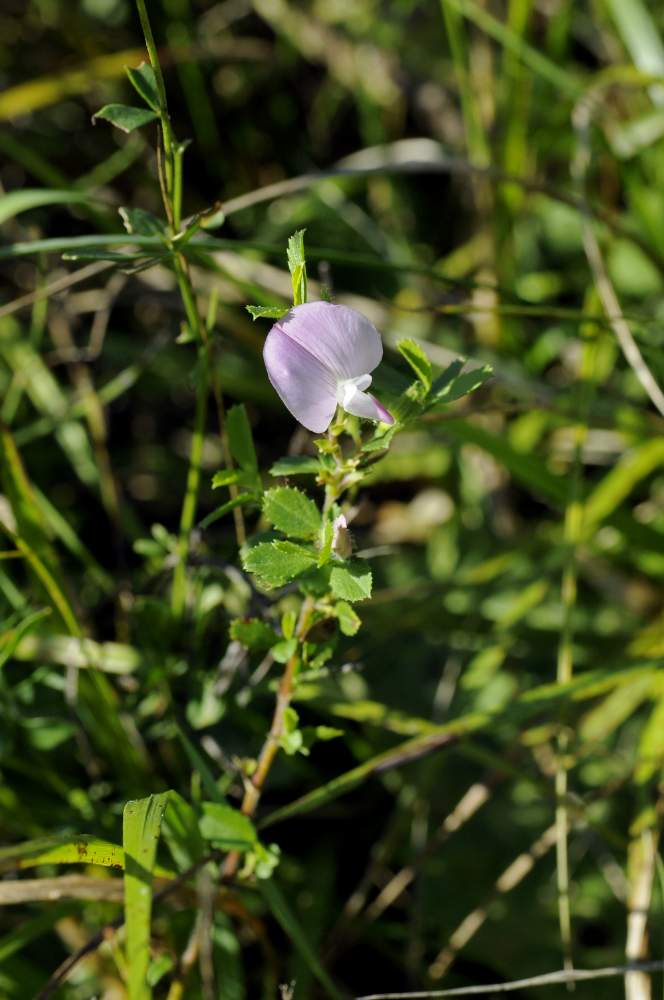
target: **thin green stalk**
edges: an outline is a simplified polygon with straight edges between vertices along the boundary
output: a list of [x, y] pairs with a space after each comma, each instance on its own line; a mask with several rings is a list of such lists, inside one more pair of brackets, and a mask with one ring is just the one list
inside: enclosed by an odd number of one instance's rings
[[[190, 333], [199, 346], [199, 372], [195, 422], [185, 496], [181, 513], [177, 552], [178, 558], [172, 585], [171, 604], [174, 613], [181, 615], [186, 604], [186, 571], [191, 531], [194, 525], [200, 479], [200, 465], [203, 443], [207, 396], [210, 386], [210, 345], [208, 332], [198, 309], [185, 255], [171, 244], [173, 266]], [[138, 12], [151, 66], [154, 71], [159, 103], [159, 113], [163, 144], [163, 157], [159, 156], [159, 174], [165, 211], [169, 221], [172, 238], [179, 232], [182, 219], [183, 169], [184, 146], [176, 142], [169, 116], [165, 83], [150, 23], [145, 0], [136, 0]], [[233, 462], [225, 429], [223, 398], [217, 376], [213, 375], [212, 382], [219, 422], [219, 430], [226, 467], [233, 468]], [[239, 545], [244, 541], [244, 524], [242, 511], [238, 507], [234, 512], [236, 531]], [[238, 491], [231, 487], [231, 496]]]
[[[569, 496], [563, 529], [566, 558], [561, 581], [561, 595], [563, 615], [557, 658], [557, 684], [569, 684], [573, 678], [573, 616], [577, 598], [578, 548], [583, 532], [584, 510], [582, 500], [583, 448], [587, 435], [587, 417], [594, 392], [594, 377], [596, 341], [585, 340], [581, 368], [580, 411], [581, 419], [574, 429], [574, 454]], [[557, 740], [558, 762], [555, 780], [556, 805], [556, 840], [558, 911], [565, 970], [573, 969], [571, 913], [569, 886], [568, 832], [569, 828], [568, 801], [568, 771], [566, 758], [569, 745], [568, 732], [563, 728]]]
[[171, 597], [171, 606], [175, 615], [182, 616], [186, 602], [186, 571], [190, 537], [194, 525], [200, 479], [201, 460], [203, 447], [208, 391], [208, 367], [205, 347], [199, 349], [199, 368], [197, 384], [195, 422], [192, 439], [185, 495], [181, 513], [177, 551], [177, 561], [173, 578]]
[[147, 11], [145, 0], [136, 0], [138, 12], [151, 66], [154, 72], [160, 107], [160, 119], [164, 149], [164, 163], [166, 178], [166, 189], [172, 199], [174, 176], [174, 144], [168, 109], [165, 85], [158, 54]]

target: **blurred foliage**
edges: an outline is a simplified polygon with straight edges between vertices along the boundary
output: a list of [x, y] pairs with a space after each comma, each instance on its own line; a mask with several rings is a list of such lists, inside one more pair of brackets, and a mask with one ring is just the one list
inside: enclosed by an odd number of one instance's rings
[[[294, 721], [337, 737], [277, 760], [253, 830], [230, 831], [223, 801], [237, 802], [270, 718], [278, 673], [264, 657], [275, 635], [288, 642], [289, 593], [269, 607], [238, 567], [232, 517], [202, 521], [222, 503], [211, 484], [223, 456], [211, 403], [207, 412], [197, 522], [190, 544], [186, 618], [172, 614], [169, 598], [200, 371], [185, 335], [174, 275], [151, 258], [159, 239], [139, 227], [161, 211], [151, 124], [126, 134], [90, 117], [101, 107], [136, 100], [124, 69], [145, 59], [140, 30], [131, 0], [4, 0], [0, 14], [0, 533], [0, 823], [5, 847], [0, 855], [0, 995], [16, 1000], [37, 994], [57, 965], [121, 912], [122, 826], [141, 821], [149, 831], [146, 870], [156, 884], [195, 861], [204, 847], [184, 837], [191, 809], [204, 816], [211, 844], [243, 844], [247, 869], [275, 878], [218, 887], [204, 875], [153, 908], [150, 980], [156, 997], [272, 997], [293, 980], [297, 999], [494, 981], [560, 968], [564, 950], [583, 968], [610, 964], [633, 958], [649, 954], [639, 914], [649, 913], [651, 951], [661, 958], [664, 887], [659, 853], [664, 749], [664, 424], [623, 355], [584, 250], [584, 218], [593, 215], [607, 274], [648, 370], [664, 386], [664, 10], [647, 0], [378, 2], [374, 0], [163, 0], [150, 5], [177, 135], [186, 136], [184, 210], [187, 218], [222, 204], [227, 221], [188, 250], [203, 313], [213, 297], [214, 369], [230, 403], [246, 403], [261, 470], [288, 455], [305, 460], [280, 469], [307, 487], [313, 451], [269, 386], [260, 357], [266, 321], [251, 322], [244, 305], [284, 305], [292, 288], [282, 248], [294, 229], [307, 227], [311, 298], [327, 293], [366, 312], [391, 348], [406, 337], [421, 345], [438, 372], [459, 355], [494, 366], [494, 378], [475, 394], [429, 414], [396, 442], [362, 491], [351, 527], [355, 549], [375, 554], [373, 599], [358, 606], [362, 629], [348, 616], [346, 638], [301, 679]], [[129, 975], [120, 932], [78, 964], [58, 997], [122, 997]], [[391, 350], [375, 382], [387, 398], [398, 393], [409, 368]], [[349, 172], [241, 199], [254, 190], [335, 166]], [[229, 638], [229, 620], [267, 615], [270, 635], [258, 628]], [[566, 860], [556, 837], [556, 800], [571, 823]], [[200, 954], [183, 960], [200, 919], [207, 930]], [[128, 254], [118, 237], [133, 225], [144, 241]], [[572, 917], [569, 941], [559, 914], [567, 890]], [[602, 981], [601, 997], [622, 996], [620, 979]], [[584, 132], [577, 109], [590, 94], [592, 119]], [[599, 996], [592, 982], [576, 987], [580, 997]], [[137, 932], [147, 948], [149, 908]]]

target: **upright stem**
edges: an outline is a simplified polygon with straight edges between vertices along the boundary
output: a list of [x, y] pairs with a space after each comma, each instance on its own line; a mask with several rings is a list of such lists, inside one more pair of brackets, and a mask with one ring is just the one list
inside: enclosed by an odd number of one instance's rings
[[[295, 632], [299, 647], [287, 662], [279, 684], [271, 726], [258, 758], [256, 767], [246, 787], [242, 803], [241, 810], [246, 816], [252, 816], [258, 805], [266, 779], [277, 755], [281, 738], [284, 731], [286, 713], [292, 699], [297, 671], [301, 653], [299, 648], [305, 640], [309, 630], [314, 609], [314, 599], [307, 595], [302, 604]], [[223, 869], [224, 876], [228, 878], [233, 877], [238, 868], [240, 857], [239, 852], [231, 852], [226, 859]]]
[[177, 551], [177, 560], [174, 572], [171, 595], [171, 606], [175, 616], [181, 616], [184, 610], [186, 601], [186, 570], [190, 536], [194, 524], [200, 478], [200, 469], [203, 446], [208, 390], [208, 370], [205, 347], [201, 347], [199, 354], [200, 362], [196, 398], [196, 409], [185, 495], [181, 513]]
[[[150, 62], [156, 81], [163, 148], [163, 156], [158, 157], [160, 181], [165, 211], [169, 222], [173, 268], [191, 335], [199, 344], [199, 357], [201, 372], [198, 385], [195, 422], [185, 496], [181, 516], [177, 550], [178, 560], [173, 579], [171, 605], [175, 614], [182, 615], [186, 601], [186, 569], [191, 531], [194, 523], [200, 478], [200, 467], [205, 423], [206, 401], [210, 383], [210, 346], [208, 332], [197, 307], [186, 257], [173, 241], [181, 226], [183, 178], [183, 147], [177, 144], [170, 121], [165, 84], [151, 27], [145, 0], [135, 0]], [[213, 371], [212, 382], [218, 418], [223, 457], [227, 468], [234, 467], [225, 426], [225, 409], [218, 377]], [[245, 541], [243, 513], [239, 507], [233, 511], [238, 545]], [[231, 497], [237, 494], [237, 487], [230, 486]]]

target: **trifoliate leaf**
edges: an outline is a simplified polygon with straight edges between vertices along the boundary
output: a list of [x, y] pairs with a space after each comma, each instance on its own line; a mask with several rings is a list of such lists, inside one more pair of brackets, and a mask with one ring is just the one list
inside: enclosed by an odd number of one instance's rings
[[423, 384], [427, 391], [431, 388], [432, 366], [427, 356], [421, 347], [413, 339], [404, 339], [397, 342], [397, 348]]
[[268, 521], [278, 530], [291, 537], [305, 539], [313, 539], [318, 536], [321, 526], [321, 515], [315, 503], [302, 492], [294, 487], [276, 487], [265, 492], [263, 503], [263, 512]]
[[93, 115], [93, 119], [100, 118], [109, 122], [123, 131], [129, 133], [155, 120], [158, 116], [155, 111], [143, 108], [138, 108], [120, 104], [110, 104], [103, 107]]
[[342, 567], [334, 567], [330, 574], [330, 586], [335, 596], [347, 601], [353, 602], [370, 598], [372, 591], [372, 572], [361, 563], [349, 563]]
[[281, 586], [311, 567], [316, 561], [317, 557], [315, 553], [289, 541], [262, 542], [246, 551], [242, 558], [243, 566], [245, 570], [257, 576], [262, 584], [269, 588]]

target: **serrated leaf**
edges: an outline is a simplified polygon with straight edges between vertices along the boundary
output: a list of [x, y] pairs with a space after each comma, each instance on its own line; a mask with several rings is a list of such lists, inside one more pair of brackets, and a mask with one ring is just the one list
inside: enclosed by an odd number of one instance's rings
[[121, 218], [126, 231], [131, 234], [150, 236], [163, 236], [166, 230], [163, 222], [151, 213], [139, 208], [132, 208], [123, 206], [118, 209]]
[[425, 387], [427, 391], [431, 388], [432, 380], [432, 366], [427, 356], [422, 348], [413, 339], [404, 339], [397, 342], [397, 348]]
[[335, 596], [349, 602], [353, 602], [370, 598], [372, 591], [372, 572], [362, 564], [363, 563], [350, 563], [342, 567], [334, 567], [330, 574], [330, 586]]
[[129, 133], [155, 120], [159, 116], [152, 110], [119, 104], [109, 104], [104, 106], [92, 116], [93, 120], [100, 118], [107, 121], [124, 132]]
[[354, 636], [358, 631], [361, 625], [361, 620], [353, 608], [347, 602], [342, 600], [336, 603], [334, 610], [339, 623], [340, 631], [347, 636]]
[[313, 539], [317, 537], [320, 531], [321, 523], [321, 515], [315, 503], [302, 492], [294, 487], [276, 487], [264, 493], [263, 504], [263, 512], [268, 521], [278, 530], [291, 537], [305, 539]]
[[259, 619], [253, 618], [244, 620], [236, 619], [230, 623], [230, 637], [250, 650], [261, 651], [267, 650], [278, 641], [278, 636], [272, 627]]
[[296, 306], [307, 302], [307, 283], [306, 264], [304, 246], [304, 236], [305, 230], [299, 230], [288, 239], [287, 254], [288, 267], [291, 274], [293, 294], [293, 305]]
[[321, 469], [320, 463], [317, 458], [302, 456], [283, 457], [276, 461], [269, 470], [271, 475], [276, 477], [281, 476], [286, 477], [288, 476], [310, 474], [318, 474]]
[[254, 321], [259, 318], [270, 318], [279, 319], [288, 311], [288, 307], [281, 306], [277, 305], [273, 306], [251, 305], [245, 307]]
[[215, 802], [202, 802], [202, 814], [199, 824], [199, 829], [203, 838], [222, 850], [230, 850], [245, 851], [251, 849], [257, 841], [257, 835], [251, 820], [236, 809], [226, 804]]
[[130, 81], [136, 91], [153, 111], [158, 112], [159, 108], [159, 101], [157, 85], [154, 71], [149, 63], [143, 62], [136, 68], [124, 67]]
[[243, 556], [242, 562], [245, 570], [256, 575], [265, 586], [270, 587], [281, 586], [311, 567], [316, 561], [316, 555], [301, 546], [288, 541], [267, 542], [260, 543], [248, 550]]

